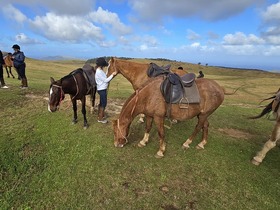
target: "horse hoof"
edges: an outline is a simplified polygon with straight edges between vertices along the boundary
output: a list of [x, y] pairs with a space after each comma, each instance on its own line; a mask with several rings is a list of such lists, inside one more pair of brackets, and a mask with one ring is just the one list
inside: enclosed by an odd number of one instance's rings
[[138, 144], [138, 148], [139, 146], [141, 148], [146, 146], [146, 144], [142, 144], [140, 141]]
[[77, 123], [77, 121], [72, 121], [72, 123], [73, 125]]
[[160, 159], [164, 157], [165, 156], [161, 155], [156, 154], [155, 157], [155, 158]]
[[190, 148], [190, 146], [188, 145], [184, 145], [183, 143], [182, 148], [183, 149], [185, 149], [186, 150]]
[[140, 124], [145, 122], [144, 121], [144, 120], [140, 118], [137, 122]]
[[260, 165], [261, 162], [257, 160], [256, 160], [255, 156], [251, 161], [251, 163], [257, 166]]
[[159, 159], [164, 157], [163, 152], [159, 151], [158, 151], [155, 156], [155, 157]]
[[196, 146], [196, 149], [200, 149], [198, 150], [204, 149], [204, 146], [199, 144]]

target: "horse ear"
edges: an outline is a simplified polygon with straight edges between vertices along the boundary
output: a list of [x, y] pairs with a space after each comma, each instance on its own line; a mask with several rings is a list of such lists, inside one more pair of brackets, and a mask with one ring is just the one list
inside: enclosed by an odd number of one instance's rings
[[53, 84], [55, 81], [53, 77], [50, 77], [51, 84]]

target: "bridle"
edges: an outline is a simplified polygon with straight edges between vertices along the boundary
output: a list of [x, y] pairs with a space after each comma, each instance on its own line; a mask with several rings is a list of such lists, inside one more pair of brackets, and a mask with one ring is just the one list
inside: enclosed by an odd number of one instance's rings
[[64, 90], [63, 92], [62, 86], [54, 84], [52, 84], [52, 87], [55, 87], [60, 89], [60, 97], [58, 105], [59, 106], [65, 95]]

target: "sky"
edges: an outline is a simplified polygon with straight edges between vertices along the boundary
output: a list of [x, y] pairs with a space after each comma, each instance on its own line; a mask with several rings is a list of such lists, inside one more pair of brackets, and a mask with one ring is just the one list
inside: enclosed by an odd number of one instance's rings
[[0, 50], [7, 52], [12, 52], [12, 44], [18, 44], [27, 57], [39, 59], [51, 56], [62, 56], [71, 58], [88, 59], [97, 57], [108, 56], [139, 58], [162, 58], [204, 65], [259, 69], [271, 71], [280, 71], [280, 1], [275, 0], [166, 0], [57, 0], [0, 0], [0, 23], [1, 27]]

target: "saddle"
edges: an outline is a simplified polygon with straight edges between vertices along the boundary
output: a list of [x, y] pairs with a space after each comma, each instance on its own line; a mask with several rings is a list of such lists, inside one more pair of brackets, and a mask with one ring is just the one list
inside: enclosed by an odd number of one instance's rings
[[160, 75], [166, 75], [170, 73], [170, 69], [171, 65], [169, 64], [165, 66], [163, 66], [161, 67], [154, 63], [150, 63], [149, 67], [147, 71], [148, 78], [149, 77], [156, 77]]
[[89, 64], [85, 64], [82, 68], [83, 72], [88, 84], [89, 84], [90, 87], [95, 87], [96, 85], [95, 76], [95, 72], [94, 67], [93, 67]]
[[200, 98], [198, 90], [196, 85], [195, 80], [196, 77], [194, 73], [188, 73], [184, 75], [181, 77], [175, 73], [171, 73], [167, 75], [165, 79], [162, 83], [160, 88], [166, 103], [171, 104], [183, 104], [198, 103], [200, 102]]

